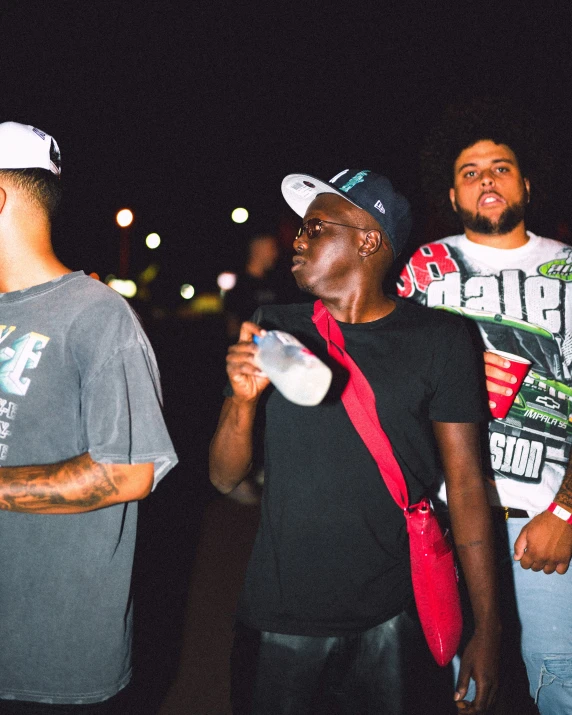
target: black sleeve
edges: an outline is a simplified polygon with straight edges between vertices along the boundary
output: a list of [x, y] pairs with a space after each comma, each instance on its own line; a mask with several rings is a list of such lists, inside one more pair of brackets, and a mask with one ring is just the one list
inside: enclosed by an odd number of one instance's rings
[[436, 388], [429, 407], [430, 420], [442, 422], [478, 422], [487, 418], [486, 406], [487, 402], [485, 384], [484, 364], [482, 356], [477, 354], [467, 328], [462, 321], [455, 320], [454, 327], [439, 335], [439, 339], [435, 347]]

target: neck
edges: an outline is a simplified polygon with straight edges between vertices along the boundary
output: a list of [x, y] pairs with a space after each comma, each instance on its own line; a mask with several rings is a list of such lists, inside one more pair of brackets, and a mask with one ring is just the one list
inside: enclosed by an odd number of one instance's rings
[[477, 233], [465, 227], [465, 233], [468, 239], [473, 242], [491, 247], [503, 249], [512, 249], [520, 247], [526, 244], [529, 240], [523, 221], [517, 227], [510, 232], [502, 235], [496, 234], [483, 234]]
[[18, 291], [48, 282], [63, 275], [72, 271], [65, 267], [54, 255], [30, 254], [8, 255], [3, 251], [0, 255], [0, 292], [4, 293]]
[[354, 324], [371, 322], [385, 317], [395, 309], [395, 301], [381, 292], [374, 296], [330, 296], [326, 297], [320, 296], [323, 304], [337, 321]]

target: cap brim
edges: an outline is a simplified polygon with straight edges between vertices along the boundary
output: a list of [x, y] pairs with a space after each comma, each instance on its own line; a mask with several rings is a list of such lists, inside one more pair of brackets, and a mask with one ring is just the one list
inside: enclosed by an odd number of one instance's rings
[[281, 186], [282, 193], [286, 201], [296, 214], [303, 218], [308, 207], [318, 194], [327, 193], [336, 194], [351, 202], [346, 195], [339, 191], [331, 184], [325, 182], [310, 175], [302, 174], [290, 174], [283, 179]]

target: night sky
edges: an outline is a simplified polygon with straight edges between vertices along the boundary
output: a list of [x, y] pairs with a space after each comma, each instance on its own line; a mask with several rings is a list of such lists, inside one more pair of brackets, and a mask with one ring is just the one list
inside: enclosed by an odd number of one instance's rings
[[[572, 13], [568, 2], [446, 2], [249, 3], [88, 0], [44, 2], [5, 1], [0, 12], [1, 119], [31, 123], [56, 137], [62, 152], [65, 204], [55, 226], [56, 251], [71, 268], [106, 274], [117, 271], [119, 230], [113, 221], [117, 210], [128, 205], [137, 216], [131, 232], [133, 276], [153, 260], [159, 261], [164, 284], [194, 283], [201, 290], [214, 290], [218, 271], [238, 268], [245, 240], [258, 230], [273, 230], [293, 220], [280, 194], [280, 181], [286, 173], [305, 171], [327, 178], [345, 168], [368, 168], [388, 175], [413, 202], [416, 219], [413, 240], [422, 241], [426, 220], [417, 172], [419, 146], [431, 122], [449, 101], [483, 94], [508, 96], [532, 108], [557, 155], [557, 183], [542, 229], [549, 233], [557, 219], [572, 220], [572, 105], [570, 88], [572, 68]], [[244, 205], [251, 213], [251, 221], [240, 227], [230, 221], [230, 211]], [[161, 234], [163, 245], [153, 255], [144, 245], [144, 236], [153, 230]]]

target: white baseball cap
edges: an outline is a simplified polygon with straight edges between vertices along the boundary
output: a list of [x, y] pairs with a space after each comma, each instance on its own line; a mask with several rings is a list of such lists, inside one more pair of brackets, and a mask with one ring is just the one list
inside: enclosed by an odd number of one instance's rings
[[59, 176], [61, 172], [61, 157], [59, 148], [55, 140], [49, 135], [35, 127], [14, 122], [0, 123], [0, 169], [15, 169], [38, 168], [46, 169]]

